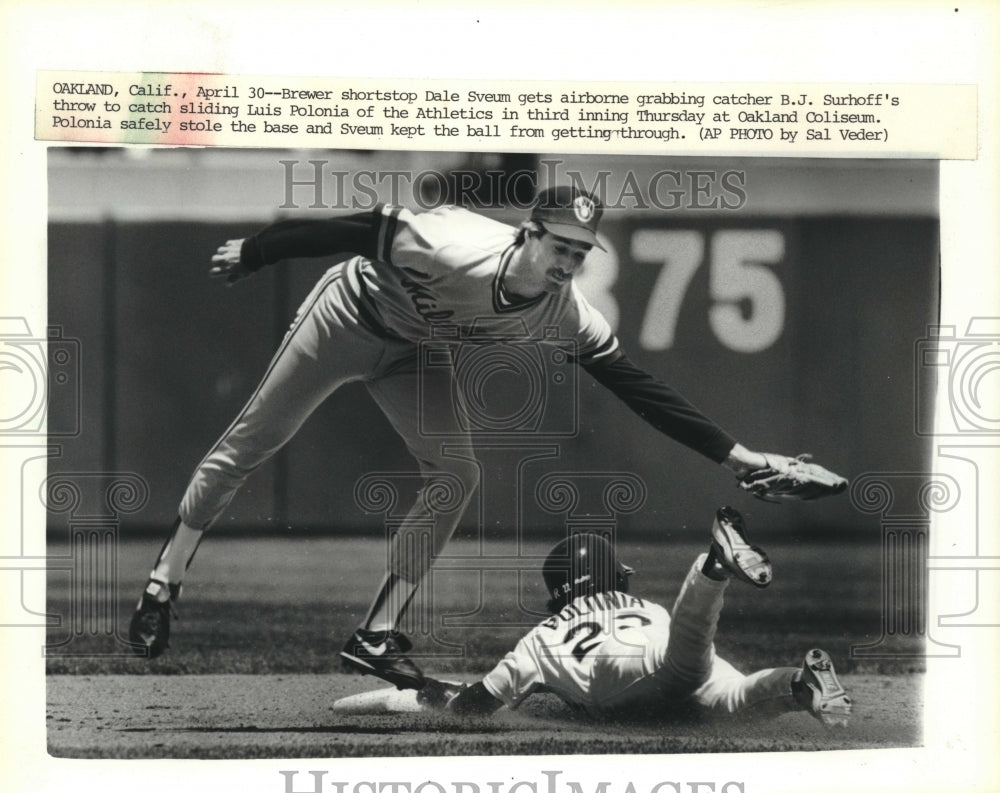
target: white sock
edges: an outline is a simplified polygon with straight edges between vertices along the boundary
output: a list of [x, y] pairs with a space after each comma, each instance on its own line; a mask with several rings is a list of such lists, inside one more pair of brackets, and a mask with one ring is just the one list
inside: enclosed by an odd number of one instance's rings
[[364, 625], [365, 629], [373, 631], [394, 631], [401, 617], [418, 586], [393, 574], [388, 574], [384, 580], [377, 596], [372, 605]]
[[162, 552], [151, 575], [154, 579], [173, 584], [179, 584], [182, 580], [187, 567], [203, 536], [203, 531], [192, 529], [181, 520]]

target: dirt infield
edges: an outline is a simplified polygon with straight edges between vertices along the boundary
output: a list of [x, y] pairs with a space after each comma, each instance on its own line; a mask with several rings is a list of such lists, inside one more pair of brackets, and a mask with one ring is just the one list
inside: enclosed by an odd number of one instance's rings
[[329, 675], [49, 676], [48, 693], [49, 754], [60, 757], [143, 758], [223, 758], [490, 755], [672, 753], [794, 751], [901, 747], [919, 745], [919, 709], [921, 674], [887, 678], [852, 674], [843, 678], [857, 705], [850, 728], [829, 731], [805, 713], [792, 713], [767, 721], [737, 722], [730, 719], [618, 723], [610, 731], [607, 725], [577, 716], [551, 695], [530, 699], [518, 712], [503, 712], [492, 718], [464, 721], [442, 714], [343, 715], [332, 711], [334, 699], [382, 685], [371, 679], [333, 673]]

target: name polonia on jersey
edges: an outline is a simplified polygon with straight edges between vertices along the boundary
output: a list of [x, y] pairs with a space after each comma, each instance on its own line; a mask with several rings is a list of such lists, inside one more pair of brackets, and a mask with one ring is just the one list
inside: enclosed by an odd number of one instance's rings
[[631, 608], [645, 609], [649, 605], [639, 597], [625, 593], [614, 591], [579, 597], [565, 607], [557, 614], [540, 623], [540, 627], [554, 629], [563, 624], [577, 621], [585, 617], [594, 615], [613, 616], [613, 612]]

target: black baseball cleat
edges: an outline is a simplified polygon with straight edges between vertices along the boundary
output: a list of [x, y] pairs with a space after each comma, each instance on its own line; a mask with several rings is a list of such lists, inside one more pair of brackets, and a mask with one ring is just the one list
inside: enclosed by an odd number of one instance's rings
[[718, 509], [712, 528], [712, 549], [719, 562], [735, 577], [756, 587], [761, 588], [768, 586], [772, 579], [772, 567], [767, 555], [761, 548], [750, 544], [747, 538], [745, 522], [739, 512], [729, 506]]
[[[129, 639], [137, 656], [151, 659], [160, 656], [168, 647], [171, 617], [178, 618], [174, 605], [180, 594], [181, 584], [169, 584], [151, 579], [143, 593], [131, 620], [129, 628]], [[165, 586], [169, 594], [166, 600], [161, 600]]]
[[345, 645], [340, 654], [344, 666], [350, 670], [378, 677], [394, 685], [399, 689], [421, 689], [425, 683], [424, 675], [418, 667], [404, 654], [412, 648], [410, 640], [402, 634], [385, 631], [371, 631], [359, 628]]
[[815, 718], [828, 727], [847, 727], [852, 708], [852, 702], [836, 676], [830, 656], [822, 649], [812, 649], [806, 654], [801, 675], [801, 682], [806, 690], [801, 702]]

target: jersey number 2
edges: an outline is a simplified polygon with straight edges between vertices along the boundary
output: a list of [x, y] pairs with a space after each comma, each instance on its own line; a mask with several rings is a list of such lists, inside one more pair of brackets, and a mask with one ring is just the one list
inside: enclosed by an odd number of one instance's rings
[[563, 642], [565, 644], [574, 640], [580, 633], [585, 632], [585, 634], [575, 645], [572, 650], [573, 655], [577, 661], [582, 661], [585, 655], [590, 651], [594, 649], [601, 643], [600, 639], [594, 639], [601, 633], [601, 626], [595, 622], [584, 622], [575, 626], [568, 631], [565, 636]]
[[[573, 647], [572, 653], [576, 660], [581, 662], [586, 654], [601, 644], [602, 639], [596, 638], [601, 632], [601, 627], [597, 622], [588, 621], [576, 625], [567, 632], [563, 640], [563, 644], [567, 644], [577, 638], [580, 633], [585, 633]], [[625, 630], [633, 627], [650, 625], [652, 620], [640, 614], [622, 614], [616, 618], [619, 623], [615, 627], [619, 630]], [[630, 621], [636, 621], [638, 625], [629, 624]]]

